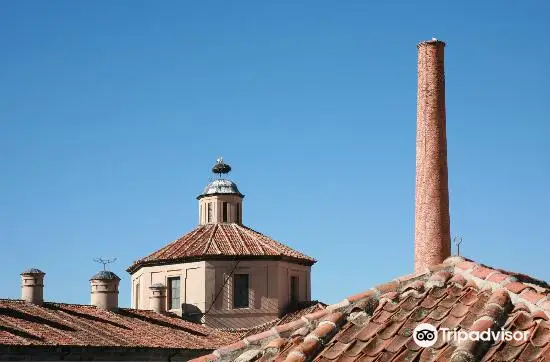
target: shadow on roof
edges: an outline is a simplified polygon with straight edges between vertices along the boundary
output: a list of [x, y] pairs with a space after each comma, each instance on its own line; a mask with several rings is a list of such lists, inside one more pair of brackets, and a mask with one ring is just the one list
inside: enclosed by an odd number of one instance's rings
[[128, 327], [119, 323], [114, 322], [106, 319], [88, 314], [82, 313], [69, 309], [64, 308], [61, 306], [52, 304], [44, 303], [43, 307], [49, 309], [62, 312], [71, 315], [75, 317], [81, 318], [89, 320], [96, 322], [109, 324], [113, 326], [127, 330], [132, 330]]
[[118, 309], [117, 314], [131, 318], [139, 319], [145, 322], [157, 325], [174, 329], [178, 329], [190, 334], [204, 336], [208, 336], [208, 334], [189, 328], [187, 328], [182, 326], [157, 319], [148, 317], [144, 315], [134, 312], [128, 309]]
[[0, 315], [5, 315], [10, 317], [24, 320], [29, 322], [47, 325], [53, 328], [61, 330], [74, 332], [77, 331], [73, 328], [64, 324], [48, 319], [43, 318], [12, 309], [3, 307], [0, 307]]
[[2, 330], [19, 337], [33, 340], [38, 341], [44, 341], [44, 339], [43, 338], [19, 329], [13, 328], [6, 326], [0, 325], [0, 330]]

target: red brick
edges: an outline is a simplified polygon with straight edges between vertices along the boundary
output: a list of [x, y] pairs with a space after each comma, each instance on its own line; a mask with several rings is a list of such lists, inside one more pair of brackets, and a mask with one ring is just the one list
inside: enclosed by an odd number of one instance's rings
[[445, 95], [444, 56], [444, 42], [437, 41], [429, 41], [418, 44], [417, 128], [416, 141], [416, 174], [415, 219], [415, 272], [420, 273], [442, 262], [450, 256], [450, 230], [446, 132]]

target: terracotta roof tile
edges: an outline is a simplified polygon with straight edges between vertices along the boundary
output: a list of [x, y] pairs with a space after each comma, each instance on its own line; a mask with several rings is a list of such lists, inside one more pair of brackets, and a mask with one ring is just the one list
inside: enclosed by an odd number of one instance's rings
[[313, 265], [316, 261], [312, 258], [245, 226], [234, 223], [219, 223], [213, 224], [200, 225], [195, 229], [146, 257], [134, 262], [126, 271], [133, 273], [144, 265], [154, 265], [169, 262], [201, 259], [219, 257], [233, 257], [238, 256], [255, 257], [281, 257], [286, 258], [309, 265]]
[[212, 349], [242, 337], [242, 333], [232, 333], [219, 331], [189, 322], [171, 314], [162, 315], [151, 311], [135, 310], [122, 308], [115, 312], [108, 312], [92, 306], [54, 303], [44, 303], [43, 307], [17, 300], [0, 300], [0, 344], [7, 345], [62, 345], [85, 346], [134, 347], [163, 348]]
[[[546, 357], [550, 358], [550, 308], [546, 307], [546, 296], [550, 291], [546, 284], [518, 274], [509, 273], [459, 258], [453, 258], [453, 262], [446, 262], [427, 273], [409, 276], [345, 299], [346, 303], [329, 306], [325, 312], [306, 315], [301, 324], [295, 322], [276, 328], [285, 332], [276, 337], [258, 338], [254, 347], [243, 347], [242, 352], [250, 348], [259, 349], [258, 361], [372, 361], [463, 361], [471, 359], [489, 361], [541, 361]], [[441, 328], [459, 328], [469, 331], [499, 330], [524, 331], [530, 335], [528, 339], [516, 341], [468, 341], [457, 345], [441, 338], [431, 348], [421, 348], [412, 339], [412, 331], [419, 323], [430, 323]], [[234, 361], [234, 355], [221, 352], [220, 361]], [[508, 280], [511, 287], [501, 285], [503, 280]], [[299, 335], [290, 336], [299, 330]]]

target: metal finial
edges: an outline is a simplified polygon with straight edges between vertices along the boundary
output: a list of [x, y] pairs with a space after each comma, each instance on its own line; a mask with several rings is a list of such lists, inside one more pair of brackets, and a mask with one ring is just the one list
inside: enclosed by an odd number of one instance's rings
[[218, 157], [215, 164], [212, 168], [212, 172], [216, 174], [221, 178], [222, 174], [226, 174], [230, 172], [231, 171], [231, 167], [227, 164], [223, 162], [223, 157]]
[[118, 259], [116, 258], [107, 259], [101, 258], [94, 258], [94, 262], [98, 263], [103, 264], [103, 268], [104, 272], [106, 269], [106, 265], [112, 263], [113, 263]]
[[462, 242], [462, 237], [455, 236], [452, 240], [455, 245], [456, 245], [457, 249], [457, 256], [460, 256], [460, 246]]

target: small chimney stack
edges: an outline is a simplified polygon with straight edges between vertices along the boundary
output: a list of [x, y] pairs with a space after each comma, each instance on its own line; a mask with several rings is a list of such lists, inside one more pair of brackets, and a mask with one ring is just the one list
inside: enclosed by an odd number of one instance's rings
[[35, 268], [31, 268], [21, 273], [22, 282], [21, 287], [21, 299], [29, 303], [37, 305], [43, 305], [43, 290], [44, 286], [43, 284], [45, 273], [40, 270]]
[[91, 304], [99, 308], [109, 311], [114, 311], [118, 309], [118, 296], [119, 292], [118, 290], [120, 279], [114, 272], [102, 270], [90, 278], [91, 286]]
[[423, 272], [430, 266], [442, 263], [450, 254], [450, 228], [447, 155], [445, 89], [444, 62], [444, 51], [445, 43], [434, 38], [429, 41], [425, 41], [418, 44], [418, 78], [416, 156], [415, 234], [415, 272]]
[[150, 300], [151, 309], [156, 312], [161, 314], [166, 312], [166, 289], [167, 289], [165, 285], [161, 283], [155, 283], [150, 286], [151, 293]]

